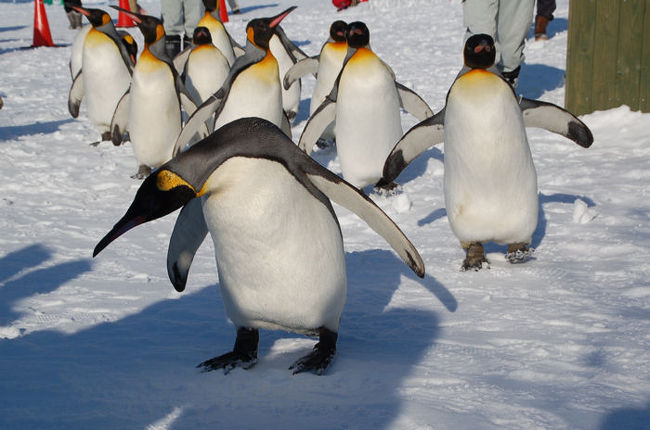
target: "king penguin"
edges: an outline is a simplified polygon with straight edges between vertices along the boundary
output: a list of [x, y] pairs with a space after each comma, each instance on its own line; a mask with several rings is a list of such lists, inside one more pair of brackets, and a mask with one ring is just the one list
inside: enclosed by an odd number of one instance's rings
[[228, 75], [230, 67], [226, 58], [218, 48], [213, 45], [210, 31], [205, 27], [199, 26], [195, 28], [193, 35], [193, 47], [186, 63], [183, 75], [185, 78], [185, 86], [190, 94], [197, 103], [202, 103], [220, 88]]
[[81, 70], [82, 64], [83, 48], [86, 36], [93, 27], [91, 24], [87, 24], [77, 31], [72, 43], [71, 50], [71, 56], [69, 64], [69, 68], [71, 77], [73, 81]]
[[487, 262], [482, 244], [490, 241], [508, 245], [507, 260], [512, 263], [524, 262], [530, 255], [529, 245], [538, 220], [538, 197], [536, 172], [527, 139], [525, 126], [540, 127], [560, 134], [587, 148], [593, 143], [593, 136], [585, 124], [567, 111], [552, 104], [523, 98], [519, 101], [513, 89], [494, 67], [495, 53], [494, 41], [489, 35], [477, 34], [467, 40], [464, 49], [464, 66], [447, 94], [446, 105], [441, 112], [413, 127], [394, 148], [386, 162], [381, 183], [392, 182], [408, 163], [434, 144], [445, 141], [444, 191], [447, 214], [451, 228], [467, 253], [461, 269], [479, 269]]
[[348, 49], [343, 67], [329, 95], [312, 116], [308, 122], [300, 139], [299, 146], [310, 154], [314, 144], [331, 122], [336, 121], [335, 131], [337, 142], [337, 151], [343, 176], [347, 181], [360, 188], [373, 184], [381, 178], [383, 165], [392, 147], [402, 136], [400, 105], [421, 120], [434, 114], [428, 105], [416, 94], [402, 85], [396, 83], [394, 73], [370, 48], [370, 32], [363, 22], [354, 22], [349, 25], [347, 35]]
[[197, 25], [205, 27], [210, 31], [212, 42], [221, 52], [224, 55], [228, 62], [231, 67], [235, 60], [235, 54], [234, 49], [238, 49], [241, 50], [241, 48], [232, 38], [225, 28], [219, 17], [219, 5], [217, 0], [203, 0], [205, 8], [205, 13]]
[[110, 140], [111, 135], [110, 126], [113, 115], [120, 99], [129, 86], [134, 64], [120, 36], [116, 30], [108, 13], [98, 9], [87, 9], [73, 5], [73, 8], [88, 18], [92, 26], [83, 40], [82, 62], [81, 71], [75, 76], [69, 94], [68, 107], [71, 114], [75, 119], [79, 113], [79, 109], [82, 99], [86, 99], [87, 112], [89, 118], [101, 135], [101, 141]]
[[335, 354], [341, 316], [346, 298], [346, 275], [342, 233], [330, 199], [354, 212], [387, 241], [396, 252], [418, 276], [424, 277], [424, 264], [416, 249], [387, 215], [362, 193], [306, 155], [274, 124], [259, 118], [244, 118], [229, 123], [163, 165], [143, 182], [127, 212], [94, 249], [94, 257], [114, 240], [137, 225], [162, 217], [182, 207], [170, 240], [167, 265], [170, 279], [177, 291], [183, 291], [194, 254], [209, 231], [213, 241], [220, 287], [226, 314], [236, 327], [237, 334], [233, 351], [205, 361], [197, 366], [205, 371], [223, 369], [227, 372], [236, 367], [250, 368], [257, 362], [259, 329], [276, 329], [318, 336], [319, 340], [312, 352], [292, 364], [293, 373], [309, 371], [322, 375]]
[[188, 144], [199, 128], [207, 122], [214, 123], [214, 130], [234, 120], [245, 117], [258, 117], [266, 119], [280, 127], [290, 136], [291, 128], [289, 121], [283, 111], [278, 64], [269, 47], [269, 42], [274, 33], [274, 28], [296, 7], [294, 6], [273, 17], [253, 19], [246, 25], [247, 41], [245, 54], [235, 61], [222, 87], [197, 108], [196, 112], [190, 117], [177, 140], [174, 152], [182, 151]]
[[[164, 42], [165, 33], [161, 20], [152, 16], [142, 15], [112, 6], [131, 16], [144, 36], [144, 48], [135, 67], [130, 89], [119, 103], [112, 122], [113, 138], [119, 140], [127, 128], [138, 165], [138, 170], [134, 178], [142, 179], [150, 173], [152, 168], [156, 168], [172, 158], [174, 143], [181, 130], [181, 106], [191, 113], [195, 110], [196, 106], [173, 66], [165, 51]], [[125, 125], [124, 117], [128, 118]]]

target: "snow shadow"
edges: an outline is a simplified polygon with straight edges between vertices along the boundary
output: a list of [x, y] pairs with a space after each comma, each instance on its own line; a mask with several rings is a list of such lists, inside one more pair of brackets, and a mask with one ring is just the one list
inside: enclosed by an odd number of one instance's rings
[[421, 227], [432, 223], [447, 216], [446, 208], [439, 208], [437, 209], [436, 209], [424, 218], [418, 220], [417, 225]]
[[[220, 372], [200, 373], [194, 366], [202, 361], [232, 349], [235, 336], [234, 327], [226, 320], [217, 285], [156, 303], [137, 313], [117, 321], [104, 323], [72, 334], [44, 331], [9, 340], [0, 340], [0, 382], [4, 396], [0, 406], [0, 428], [86, 429], [91, 428], [145, 428], [149, 425], [163, 422], [171, 429], [200, 428], [290, 428], [313, 429], [346, 428], [388, 428], [405, 405], [397, 392], [413, 368], [434, 345], [440, 333], [436, 312], [388, 306], [404, 275], [410, 270], [389, 250], [373, 250], [345, 254], [348, 267], [348, 299], [342, 320], [337, 357], [325, 376], [309, 374], [292, 375], [288, 368], [293, 361], [309, 352], [316, 341], [283, 332], [261, 331], [259, 363], [249, 371], [237, 369], [226, 376]], [[154, 285], [155, 288], [168, 288], [173, 295], [170, 285]]]
[[0, 259], [0, 266], [9, 270], [0, 272], [0, 281], [10, 279], [9, 281], [0, 284], [0, 325], [7, 325], [18, 318], [19, 314], [12, 310], [15, 304], [23, 299], [34, 295], [50, 293], [71, 280], [91, 270], [91, 264], [89, 260], [79, 260], [58, 264], [50, 267], [40, 268], [11, 279], [15, 275], [22, 271], [39, 265], [50, 259], [51, 255], [47, 249], [40, 245], [33, 245], [10, 254]]
[[515, 91], [518, 95], [522, 95], [527, 98], [535, 100], [542, 96], [545, 92], [554, 90], [564, 86], [565, 80], [565, 70], [542, 64], [535, 64], [523, 63], [517, 87]]
[[27, 28], [27, 26], [22, 25], [20, 26], [14, 26], [4, 27], [0, 27], [0, 33], [10, 31], [15, 31], [20, 30], [24, 28]]
[[421, 176], [426, 172], [429, 160], [434, 159], [438, 160], [444, 164], [444, 153], [439, 148], [442, 146], [434, 146], [423, 153], [412, 161], [398, 176], [395, 181], [399, 184], [404, 184]]
[[[292, 127], [300, 123], [309, 119], [310, 115], [309, 115], [311, 99], [307, 98], [308, 99], [301, 99], [299, 104], [298, 111], [297, 115], [293, 122]], [[296, 139], [300, 139], [300, 136], [297, 136]]]
[[622, 429], [631, 430], [647, 430], [650, 425], [650, 402], [644, 406], [646, 407], [636, 408], [623, 408], [612, 411], [607, 414], [603, 420], [599, 428], [601, 430], [618, 430]]
[[541, 243], [546, 234], [548, 221], [544, 209], [544, 205], [550, 203], [561, 203], [573, 205], [577, 199], [581, 199], [586, 203], [588, 207], [592, 207], [596, 206], [595, 202], [590, 198], [582, 195], [578, 195], [559, 193], [549, 195], [539, 192], [539, 199], [538, 225], [533, 233], [531, 245], [533, 248], [537, 248]]
[[66, 119], [62, 120], [43, 122], [37, 121], [37, 122], [24, 125], [10, 126], [0, 128], [0, 140], [11, 140], [30, 135], [41, 134], [51, 134], [59, 130], [61, 125], [76, 121], [73, 119]]

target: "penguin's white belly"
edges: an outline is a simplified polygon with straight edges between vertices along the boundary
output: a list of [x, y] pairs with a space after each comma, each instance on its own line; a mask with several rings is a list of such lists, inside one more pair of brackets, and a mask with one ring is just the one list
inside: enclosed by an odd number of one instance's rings
[[172, 74], [168, 67], [158, 67], [145, 73], [141, 73], [136, 66], [133, 76], [130, 97], [129, 122], [128, 128], [135, 156], [139, 164], [150, 166], [155, 168], [171, 159], [175, 141], [181, 130], [181, 120], [179, 100], [176, 92]]
[[240, 118], [249, 117], [259, 117], [267, 120], [280, 127], [282, 123], [282, 99], [277, 69], [274, 74], [260, 76], [258, 65], [253, 65], [242, 72], [234, 81], [224, 106], [216, 122], [215, 130], [223, 125]]
[[93, 29], [87, 34], [82, 56], [84, 95], [86, 102], [88, 116], [91, 121], [101, 133], [109, 131], [112, 118], [118, 102], [129, 87], [131, 77], [118, 49], [109, 37]]
[[536, 174], [528, 143], [521, 113], [515, 98], [507, 84], [491, 73], [482, 71], [469, 73], [458, 80], [451, 89], [448, 99], [445, 116], [445, 199], [448, 217], [452, 230], [461, 242], [529, 243], [537, 223], [538, 205]]
[[392, 76], [379, 61], [366, 61], [351, 65], [352, 59], [346, 68], [340, 81], [336, 112], [336, 123], [335, 130], [337, 141], [337, 150], [344, 178], [357, 187], [361, 188], [374, 183], [381, 178], [385, 160], [394, 146], [402, 135], [399, 98]]
[[[294, 63], [279, 39], [276, 35], [275, 35], [270, 38], [269, 46], [272, 53], [277, 60], [279, 69], [279, 75], [281, 79], [283, 79], [287, 71], [292, 67]], [[297, 113], [300, 100], [301, 84], [297, 81], [290, 86], [288, 90], [285, 90], [283, 86], [281, 87], [282, 97], [282, 102], [284, 111]]]
[[231, 67], [235, 60], [234, 52], [230, 40], [224, 30], [216, 27], [209, 28], [211, 36], [213, 43], [213, 45], [219, 49], [226, 59], [229, 65]]
[[320, 56], [316, 82], [310, 104], [310, 114], [311, 116], [330, 93], [343, 64], [347, 50], [346, 45], [343, 43], [339, 44], [334, 44], [334, 47], [327, 46], [323, 48]]
[[323, 203], [314, 197], [279, 163], [261, 159], [237, 157], [227, 160], [208, 180], [209, 193], [202, 198], [204, 215], [214, 243], [221, 290], [227, 315], [236, 326], [279, 329], [304, 333], [312, 333], [322, 326], [336, 332], [346, 297], [346, 278], [343, 245], [338, 224]]
[[226, 59], [219, 50], [211, 46], [196, 48], [190, 55], [187, 62], [186, 77], [186, 87], [192, 98], [198, 102], [203, 102], [218, 90], [220, 89], [229, 72], [229, 66]]

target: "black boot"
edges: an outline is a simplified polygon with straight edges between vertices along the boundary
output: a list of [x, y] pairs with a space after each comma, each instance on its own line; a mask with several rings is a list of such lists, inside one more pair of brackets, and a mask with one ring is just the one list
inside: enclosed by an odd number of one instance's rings
[[181, 50], [181, 35], [165, 35], [165, 48], [167, 53], [169, 57], [173, 59]]
[[512, 71], [508, 72], [503, 72], [502, 74], [504, 78], [508, 81], [513, 88], [516, 88], [518, 83], [518, 77], [522, 66], [518, 66], [517, 68]]

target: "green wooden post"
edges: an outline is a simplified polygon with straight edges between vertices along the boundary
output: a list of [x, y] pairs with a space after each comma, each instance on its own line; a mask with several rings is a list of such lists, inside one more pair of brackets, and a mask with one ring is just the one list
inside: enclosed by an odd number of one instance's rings
[[577, 114], [589, 113], [595, 110], [603, 110], [626, 104], [632, 109], [650, 112], [650, 0], [574, 0], [570, 2], [569, 19], [569, 30], [567, 46], [567, 72], [565, 98], [565, 105], [567, 109]]

